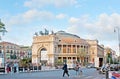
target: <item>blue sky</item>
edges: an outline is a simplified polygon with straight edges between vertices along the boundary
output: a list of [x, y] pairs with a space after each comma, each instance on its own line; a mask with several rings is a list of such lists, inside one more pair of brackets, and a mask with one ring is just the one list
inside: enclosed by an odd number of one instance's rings
[[92, 40], [97, 39], [99, 42], [99, 44], [103, 44], [106, 48], [108, 46], [110, 47], [117, 52], [118, 52], [118, 38], [117, 36], [118, 32], [114, 33], [114, 29], [116, 26], [120, 28], [120, 7], [119, 9], [120, 0], [73, 0], [1, 0], [0, 5], [0, 16], [1, 20], [5, 25], [5, 26], [8, 31], [2, 38], [2, 40], [14, 43], [20, 45], [32, 45], [33, 36], [35, 32], [44, 31], [44, 28], [46, 28], [50, 31], [52, 30], [55, 32], [62, 30], [70, 33], [75, 34], [79, 36], [84, 39], [90, 39]]

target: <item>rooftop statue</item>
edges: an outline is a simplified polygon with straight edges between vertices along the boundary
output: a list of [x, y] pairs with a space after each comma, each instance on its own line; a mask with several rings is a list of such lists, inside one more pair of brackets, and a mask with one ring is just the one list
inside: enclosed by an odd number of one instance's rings
[[45, 31], [45, 33], [43, 34], [48, 35], [49, 33], [49, 32], [46, 28]]
[[34, 35], [36, 36], [41, 35], [41, 36], [44, 35], [49, 35], [49, 32], [46, 28], [45, 31], [46, 32], [40, 31], [37, 33], [36, 31]]
[[37, 36], [38, 36], [38, 33], [36, 31], [34, 35]]
[[40, 35], [44, 35], [44, 34], [41, 30], [39, 33]]
[[45, 32], [41, 31], [38, 33], [41, 35], [48, 35], [49, 33], [50, 32], [46, 29], [45, 28]]
[[54, 33], [52, 29], [51, 33], [53, 36]]

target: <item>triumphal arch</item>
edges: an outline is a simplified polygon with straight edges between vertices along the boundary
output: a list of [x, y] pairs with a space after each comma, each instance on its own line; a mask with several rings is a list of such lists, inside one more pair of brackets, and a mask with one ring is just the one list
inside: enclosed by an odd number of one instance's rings
[[38, 65], [38, 64], [47, 65], [51, 65], [49, 64], [53, 65], [54, 64], [55, 56], [55, 38], [54, 34], [48, 34], [47, 30], [46, 29], [45, 33], [42, 33], [41, 31], [40, 35], [35, 34], [37, 35], [33, 37], [32, 52], [32, 63]]

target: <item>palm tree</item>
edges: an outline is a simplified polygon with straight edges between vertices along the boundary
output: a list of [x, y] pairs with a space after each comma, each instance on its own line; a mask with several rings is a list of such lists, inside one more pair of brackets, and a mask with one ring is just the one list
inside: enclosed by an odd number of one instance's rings
[[2, 34], [2, 35], [6, 34], [4, 33], [7, 32], [6, 27], [5, 29], [5, 24], [2, 23], [0, 18], [0, 31]]
[[1, 22], [1, 18], [0, 20], [0, 28], [3, 28], [5, 25]]

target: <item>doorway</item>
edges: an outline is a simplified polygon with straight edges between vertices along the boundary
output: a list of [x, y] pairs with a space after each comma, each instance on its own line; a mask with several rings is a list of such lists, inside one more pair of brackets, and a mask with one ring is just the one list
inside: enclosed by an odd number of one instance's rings
[[40, 61], [41, 65], [46, 66], [48, 61], [48, 57], [46, 48], [42, 48], [40, 52]]

